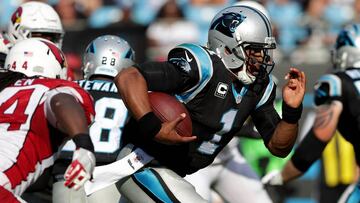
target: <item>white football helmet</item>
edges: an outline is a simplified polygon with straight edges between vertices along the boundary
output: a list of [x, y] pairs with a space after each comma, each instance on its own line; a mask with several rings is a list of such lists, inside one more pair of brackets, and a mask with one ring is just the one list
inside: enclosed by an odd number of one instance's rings
[[[208, 43], [209, 48], [216, 53], [221, 58], [227, 69], [237, 77], [243, 84], [247, 85], [253, 83], [258, 78], [263, 78], [271, 72], [275, 64], [272, 58], [272, 49], [276, 49], [276, 44], [275, 39], [272, 34], [272, 30], [270, 21], [263, 13], [256, 9], [248, 6], [231, 6], [220, 11], [213, 19], [209, 30]], [[247, 49], [262, 53], [261, 61], [253, 57], [249, 57]], [[260, 69], [253, 70], [255, 65], [260, 67]]]
[[50, 41], [42, 38], [30, 38], [17, 42], [10, 50], [6, 58], [5, 62], [5, 66], [8, 71], [18, 72], [22, 73], [28, 77], [39, 76], [41, 77], [66, 79], [66, 63], [64, 55], [60, 49], [56, 45]]
[[129, 67], [134, 64], [135, 52], [130, 46], [127, 41], [117, 36], [111, 35], [104, 35], [98, 37], [89, 43], [84, 54], [83, 60], [84, 76], [87, 79], [94, 75], [102, 75], [106, 76], [115, 77], [119, 71], [123, 68]]
[[0, 72], [6, 72], [6, 69], [4, 68], [4, 64], [6, 56], [8, 53], [12, 45], [9, 40], [8, 40], [4, 38], [2, 33], [0, 33]]
[[62, 45], [62, 41], [64, 34], [64, 30], [62, 26], [60, 18], [56, 11], [49, 5], [45, 3], [39, 2], [34, 2], [30, 1], [19, 6], [17, 10], [13, 14], [10, 22], [8, 28], [8, 32], [9, 40], [13, 43], [18, 42], [16, 41], [34, 37], [39, 37], [47, 39], [54, 42], [60, 49]]
[[344, 70], [348, 68], [360, 68], [360, 24], [350, 24], [346, 26], [340, 31], [340, 32], [337, 37], [335, 45], [335, 50], [333, 50], [333, 58], [332, 58], [335, 69], [343, 71]]

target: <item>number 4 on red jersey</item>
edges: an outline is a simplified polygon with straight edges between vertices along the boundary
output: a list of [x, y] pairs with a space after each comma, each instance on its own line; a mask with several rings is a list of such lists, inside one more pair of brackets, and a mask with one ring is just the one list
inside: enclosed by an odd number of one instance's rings
[[7, 130], [11, 131], [12, 130], [19, 130], [21, 125], [25, 123], [28, 117], [25, 113], [26, 108], [28, 105], [29, 100], [19, 99], [27, 96], [25, 95], [30, 95], [33, 93], [34, 89], [23, 89], [25, 90], [20, 90], [15, 94], [3, 103], [0, 107], [0, 123], [4, 121], [11, 121], [11, 123]]

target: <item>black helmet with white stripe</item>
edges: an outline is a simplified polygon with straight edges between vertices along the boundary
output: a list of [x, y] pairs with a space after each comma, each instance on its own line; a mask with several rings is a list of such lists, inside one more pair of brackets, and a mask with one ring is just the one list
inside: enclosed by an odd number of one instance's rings
[[[219, 12], [213, 19], [209, 30], [208, 41], [209, 48], [216, 53], [221, 58], [227, 69], [231, 71], [237, 78], [239, 80], [246, 85], [253, 83], [257, 78], [267, 76], [272, 71], [274, 64], [272, 57], [272, 49], [276, 49], [276, 44], [275, 39], [272, 34], [272, 29], [269, 19], [260, 11], [252, 7], [240, 5], [228, 7]], [[261, 55], [261, 57], [250, 57], [253, 50]], [[258, 68], [252, 68], [256, 63]]]

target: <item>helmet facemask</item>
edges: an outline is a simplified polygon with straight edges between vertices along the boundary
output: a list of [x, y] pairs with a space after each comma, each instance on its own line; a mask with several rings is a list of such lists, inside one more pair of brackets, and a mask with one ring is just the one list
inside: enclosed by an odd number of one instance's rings
[[271, 73], [273, 69], [275, 64], [273, 60], [272, 53], [272, 49], [275, 49], [276, 47], [275, 43], [268, 43], [270, 44], [262, 43], [249, 43], [246, 42], [239, 44], [238, 47], [233, 49], [235, 56], [244, 61], [244, 64], [245, 68], [248, 75], [254, 76], [257, 78], [263, 79], [264, 78]]
[[62, 44], [64, 35], [63, 33], [59, 33], [53, 32], [55, 33], [49, 32], [34, 32], [34, 31], [30, 33], [30, 37], [28, 38], [41, 38], [46, 39], [56, 44], [58, 48], [62, 48]]
[[273, 69], [275, 64], [273, 60], [272, 53], [272, 49], [276, 49], [276, 45], [273, 38], [267, 43], [254, 43], [244, 42], [240, 43], [235, 47], [231, 49], [225, 45], [222, 57], [223, 61], [227, 69], [237, 77], [241, 81], [246, 85], [253, 83], [257, 78], [262, 79], [271, 73]]

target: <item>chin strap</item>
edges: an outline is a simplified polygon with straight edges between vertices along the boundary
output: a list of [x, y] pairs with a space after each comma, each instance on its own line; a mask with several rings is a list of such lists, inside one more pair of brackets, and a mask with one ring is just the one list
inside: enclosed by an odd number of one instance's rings
[[252, 75], [249, 75], [246, 69], [246, 65], [244, 64], [242, 69], [237, 73], [237, 77], [244, 85], [248, 85], [253, 83], [256, 79], [256, 77]]
[[275, 170], [265, 175], [261, 180], [261, 181], [264, 185], [279, 186], [283, 185], [284, 183], [283, 184], [283, 179], [280, 171], [279, 170]]

